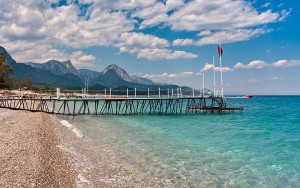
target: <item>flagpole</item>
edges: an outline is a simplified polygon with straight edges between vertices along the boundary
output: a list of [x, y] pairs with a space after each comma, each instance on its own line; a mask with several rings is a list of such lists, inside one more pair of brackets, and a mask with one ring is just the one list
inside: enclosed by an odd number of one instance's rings
[[214, 55], [213, 56], [213, 64], [214, 68], [213, 72], [214, 80], [214, 97], [216, 97], [216, 91], [215, 86], [216, 88], [215, 81], [215, 68]]
[[223, 81], [222, 68], [222, 55], [219, 56], [220, 63], [220, 67], [221, 81], [221, 97], [224, 98], [223, 87]]
[[204, 72], [203, 74], [203, 90], [202, 88], [203, 98], [205, 95], [204, 94], [205, 80], [204, 81], [205, 77]]

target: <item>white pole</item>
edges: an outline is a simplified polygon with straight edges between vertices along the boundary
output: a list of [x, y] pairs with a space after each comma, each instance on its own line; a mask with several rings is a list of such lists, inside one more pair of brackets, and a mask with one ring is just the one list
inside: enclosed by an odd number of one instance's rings
[[159, 89], [159, 99], [160, 97], [160, 87]]
[[214, 97], [216, 97], [216, 90], [215, 77], [215, 68], [214, 55], [213, 56], [213, 64], [214, 68], [213, 73], [214, 79], [213, 77], [214, 81]]
[[105, 99], [107, 96], [107, 92], [105, 87]]
[[194, 92], [194, 87], [192, 91], [193, 93], [193, 99], [195, 97]]
[[85, 77], [85, 82], [84, 89], [83, 90], [85, 96], [86, 83], [86, 79]]
[[179, 88], [177, 88], [177, 98], [179, 98]]
[[179, 89], [180, 95], [181, 99], [182, 97], [182, 89], [180, 85], [180, 91]]
[[111, 88], [110, 89], [110, 99], [112, 97]]
[[203, 75], [203, 84], [202, 93], [204, 98], [204, 91], [205, 83], [204, 78], [205, 80], [204, 72]]
[[148, 99], [150, 96], [150, 89], [148, 87]]
[[136, 97], [136, 87], [135, 89], [135, 99]]
[[127, 99], [129, 96], [129, 92], [127, 87]]
[[223, 98], [224, 97], [223, 88], [223, 82], [222, 69], [222, 56], [220, 56], [220, 68], [221, 72], [220, 70], [221, 76], [221, 97]]
[[173, 87], [171, 92], [172, 98], [174, 94], [173, 91]]
[[57, 99], [60, 99], [60, 88], [57, 88]]
[[87, 79], [87, 83], [86, 86], [87, 88], [86, 91], [87, 89], [86, 93], [88, 96], [88, 86], [89, 76]]
[[169, 87], [168, 89], [168, 99], [169, 97]]

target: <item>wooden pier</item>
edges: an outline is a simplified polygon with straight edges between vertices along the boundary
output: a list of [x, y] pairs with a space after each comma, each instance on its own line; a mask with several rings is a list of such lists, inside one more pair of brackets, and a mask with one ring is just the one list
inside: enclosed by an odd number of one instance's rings
[[242, 111], [244, 108], [228, 108], [225, 99], [220, 97], [182, 97], [178, 98], [174, 97], [158, 98], [117, 98], [88, 98], [80, 99], [76, 98], [54, 99], [46, 98], [48, 99], [12, 98], [4, 98], [0, 99], [0, 108], [7, 108], [17, 110], [26, 110], [34, 112], [43, 112], [52, 114], [73, 115], [71, 116], [82, 115], [105, 115], [109, 114], [122, 115], [151, 114], [195, 114], [200, 113], [230, 111]]

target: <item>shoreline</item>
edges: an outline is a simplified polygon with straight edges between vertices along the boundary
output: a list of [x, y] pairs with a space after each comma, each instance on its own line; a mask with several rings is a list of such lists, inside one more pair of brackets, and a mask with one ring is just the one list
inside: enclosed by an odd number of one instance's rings
[[0, 187], [76, 187], [77, 172], [70, 161], [67, 153], [58, 147], [60, 143], [60, 138], [57, 133], [61, 127], [59, 126], [50, 115], [40, 112], [34, 113], [26, 111], [16, 110], [12, 110], [0, 108], [0, 119], [1, 123], [0, 128]]
[[91, 150], [85, 146], [96, 147], [97, 143], [92, 141], [81, 132], [77, 133], [77, 127], [73, 125], [63, 125], [72, 117], [55, 116], [41, 112], [32, 112], [21, 110], [13, 110], [0, 108], [0, 145], [0, 183], [0, 187], [76, 187], [80, 188], [93, 187], [147, 187], [152, 186], [157, 187], [157, 180], [153, 177], [149, 177], [147, 172], [142, 172], [130, 164], [125, 163], [117, 157], [115, 151], [105, 147], [98, 151]]

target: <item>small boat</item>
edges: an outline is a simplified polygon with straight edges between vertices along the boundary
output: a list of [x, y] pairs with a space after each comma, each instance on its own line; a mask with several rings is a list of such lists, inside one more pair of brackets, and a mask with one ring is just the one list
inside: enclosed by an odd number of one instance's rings
[[247, 94], [249, 95], [245, 95], [244, 98], [252, 98], [254, 96], [251, 94]]

